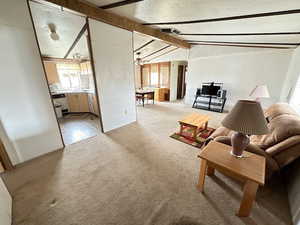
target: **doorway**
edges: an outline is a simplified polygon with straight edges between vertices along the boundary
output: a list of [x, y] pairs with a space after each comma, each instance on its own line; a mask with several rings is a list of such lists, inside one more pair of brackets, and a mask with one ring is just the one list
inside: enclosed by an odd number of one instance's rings
[[69, 145], [100, 134], [102, 130], [97, 90], [91, 51], [88, 24], [86, 17], [70, 11], [65, 11], [60, 8], [42, 4], [34, 1], [29, 1], [32, 18], [41, 54], [48, 86], [51, 98], [64, 144]]
[[186, 76], [186, 67], [188, 66], [184, 65], [179, 65], [178, 68], [178, 73], [177, 90], [177, 99], [180, 100], [184, 98], [185, 96], [186, 88], [186, 84], [185, 80]]

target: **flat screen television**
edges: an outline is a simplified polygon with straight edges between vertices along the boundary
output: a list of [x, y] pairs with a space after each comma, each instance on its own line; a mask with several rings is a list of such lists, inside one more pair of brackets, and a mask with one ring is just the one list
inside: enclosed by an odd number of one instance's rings
[[221, 86], [217, 86], [212, 84], [210, 85], [202, 85], [202, 92], [201, 90], [202, 95], [204, 95], [217, 96], [218, 94], [218, 92], [221, 88]]

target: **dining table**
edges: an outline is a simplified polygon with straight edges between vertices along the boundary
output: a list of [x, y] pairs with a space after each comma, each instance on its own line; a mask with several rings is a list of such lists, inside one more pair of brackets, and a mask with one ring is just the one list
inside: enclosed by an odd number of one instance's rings
[[152, 104], [153, 103], [154, 104], [154, 93], [156, 93], [152, 90], [136, 90], [136, 95], [137, 97], [141, 97], [142, 101], [143, 108], [144, 106], [146, 95], [148, 100], [149, 99], [148, 96], [150, 95], [152, 100], [153, 100]]

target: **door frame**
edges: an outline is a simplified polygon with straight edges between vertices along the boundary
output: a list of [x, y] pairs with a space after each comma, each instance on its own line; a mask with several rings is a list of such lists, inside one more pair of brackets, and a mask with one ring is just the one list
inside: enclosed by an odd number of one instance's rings
[[100, 129], [102, 133], [104, 133], [103, 124], [102, 116], [101, 111], [99, 95], [98, 90], [97, 80], [96, 75], [96, 71], [94, 61], [93, 51], [92, 49], [91, 36], [89, 20], [89, 17], [86, 17], [87, 31], [88, 35], [87, 36], [87, 42], [89, 53], [91, 65], [91, 68], [93, 76], [94, 83], [95, 89], [95, 93], [98, 107], [99, 117], [101, 129]]
[[[46, 74], [46, 71], [42, 56], [41, 51], [41, 50], [37, 36], [37, 32], [35, 26], [34, 20], [33, 19], [32, 12], [30, 7], [30, 3], [28, 3], [32, 0], [26, 0], [28, 9], [29, 10], [30, 18], [32, 23], [32, 27], [33, 29], [36, 42], [37, 46], [38, 46], [39, 58], [40, 58], [43, 70], [44, 78], [46, 82], [47, 87], [49, 96], [52, 106], [53, 111], [55, 115], [56, 120], [60, 135], [63, 146], [62, 150], [66, 147], [65, 142], [64, 142], [62, 133], [61, 128], [59, 124], [58, 117], [55, 109], [54, 102], [51, 96], [51, 91], [49, 85], [49, 81]], [[58, 150], [60, 150], [59, 148]]]
[[185, 83], [185, 65], [178, 65], [178, 69], [177, 86], [177, 100], [183, 99], [184, 97], [184, 91], [185, 87], [184, 89]]
[[4, 145], [1, 139], [0, 140], [0, 161], [1, 161], [3, 165], [5, 170], [10, 170], [14, 168], [14, 167], [11, 161]]
[[[41, 50], [37, 36], [37, 32], [35, 26], [34, 19], [33, 21], [32, 13], [29, 2], [33, 0], [27, 0], [27, 4], [30, 15], [31, 20], [33, 29], [34, 30], [34, 34], [38, 48], [39, 54], [43, 69], [44, 73], [44, 77], [46, 82], [49, 94], [49, 97], [51, 101], [53, 110], [56, 118], [57, 124], [62, 142], [63, 146], [62, 151], [66, 146], [63, 137], [57, 114], [55, 109], [54, 102], [51, 96], [51, 92], [49, 84], [49, 81], [47, 77], [45, 67], [43, 62], [43, 58], [41, 52]], [[99, 113], [100, 131], [102, 133], [104, 133], [103, 126], [101, 111], [100, 103], [97, 85], [97, 81], [95, 72], [96, 72], [95, 68], [93, 55], [91, 41], [90, 35], [89, 20], [88, 22], [89, 17], [85, 15], [84, 17], [86, 18], [88, 36], [87, 39], [88, 48], [91, 64], [92, 71], [94, 80], [95, 89], [95, 93], [97, 101], [98, 109]]]

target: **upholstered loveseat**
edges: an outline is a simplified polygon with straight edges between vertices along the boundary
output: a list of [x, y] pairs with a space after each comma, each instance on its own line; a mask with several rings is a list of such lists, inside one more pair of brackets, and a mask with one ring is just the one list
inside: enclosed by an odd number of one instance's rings
[[[250, 143], [246, 150], [263, 156], [266, 158], [267, 165], [266, 174], [268, 178], [274, 173], [290, 163], [300, 156], [300, 117], [287, 103], [277, 103], [269, 107], [264, 113], [267, 120], [270, 133], [263, 135], [254, 135], [250, 136]], [[206, 142], [207, 144], [211, 139], [229, 145], [231, 144], [230, 137], [234, 132], [224, 127], [219, 127], [209, 137]]]

